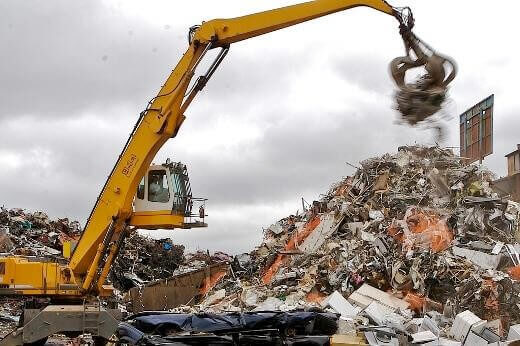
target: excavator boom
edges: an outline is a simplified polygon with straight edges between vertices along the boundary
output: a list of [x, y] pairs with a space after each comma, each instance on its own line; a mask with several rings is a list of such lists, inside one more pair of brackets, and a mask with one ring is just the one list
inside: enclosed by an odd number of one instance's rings
[[[184, 112], [196, 95], [205, 85], [224, 57], [230, 44], [297, 24], [333, 13], [359, 6], [367, 6], [398, 18], [399, 13], [382, 0], [318, 0], [230, 19], [218, 19], [209, 21], [193, 29], [189, 47], [161, 89], [158, 95], [152, 99], [147, 108], [141, 115], [100, 196], [93, 210], [80, 240], [71, 258], [70, 267], [76, 275], [91, 278], [94, 282], [99, 262], [108, 250], [108, 244], [117, 241], [128, 225], [132, 215], [132, 203], [139, 182], [158, 151], [168, 139], [176, 135], [185, 118]], [[188, 87], [196, 68], [207, 51], [219, 47], [224, 49], [206, 75], [199, 78], [190, 92], [186, 95]], [[87, 284], [82, 284], [85, 290], [90, 289], [90, 278]], [[153, 217], [151, 223], [147, 228], [153, 228]]]

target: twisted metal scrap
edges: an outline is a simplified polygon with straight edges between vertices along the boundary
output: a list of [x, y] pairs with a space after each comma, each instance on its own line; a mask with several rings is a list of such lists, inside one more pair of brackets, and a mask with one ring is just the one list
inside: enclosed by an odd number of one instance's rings
[[[400, 22], [400, 33], [404, 41], [406, 55], [393, 59], [390, 65], [390, 72], [399, 90], [395, 94], [396, 108], [401, 114], [402, 120], [413, 126], [427, 119], [439, 111], [446, 98], [449, 83], [455, 78], [457, 70], [455, 62], [451, 59], [437, 53], [430, 47], [416, 36], [411, 30], [414, 24], [414, 19], [408, 7], [403, 9], [395, 9], [397, 18]], [[405, 83], [406, 72], [411, 69], [423, 67], [427, 72], [411, 83]], [[450, 66], [450, 72], [447, 76], [446, 65]]]

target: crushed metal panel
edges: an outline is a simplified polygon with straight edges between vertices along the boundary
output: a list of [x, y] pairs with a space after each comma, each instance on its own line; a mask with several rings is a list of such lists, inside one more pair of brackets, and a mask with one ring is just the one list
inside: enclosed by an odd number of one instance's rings
[[327, 240], [331, 234], [335, 232], [343, 220], [344, 216], [336, 220], [334, 213], [329, 213], [321, 216], [320, 223], [305, 239], [302, 243], [298, 245], [298, 249], [308, 254], [315, 253], [323, 244]]
[[474, 250], [464, 248], [456, 246], [453, 246], [452, 249], [454, 255], [465, 258], [469, 260], [476, 265], [484, 269], [495, 269], [497, 268], [501, 258], [501, 255], [492, 255], [482, 252]]
[[493, 94], [471, 107], [459, 116], [460, 138], [460, 157], [468, 158], [464, 161], [468, 164], [479, 160], [481, 161], [484, 157], [493, 153], [493, 116], [494, 96]]
[[169, 279], [159, 280], [141, 288], [135, 287], [128, 292], [126, 299], [131, 302], [131, 309], [133, 313], [151, 310], [159, 311], [166, 310], [177, 307], [181, 305], [191, 305], [198, 302], [202, 295], [201, 292], [207, 282], [213, 277], [218, 276], [222, 277], [221, 273], [225, 272], [227, 274], [230, 268], [229, 263], [217, 263], [201, 269], [175, 276]]

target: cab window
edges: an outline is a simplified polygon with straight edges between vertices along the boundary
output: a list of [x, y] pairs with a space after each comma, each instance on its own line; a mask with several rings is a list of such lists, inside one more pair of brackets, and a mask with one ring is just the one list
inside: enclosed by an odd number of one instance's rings
[[148, 177], [148, 200], [151, 202], [159, 202], [164, 203], [169, 201], [170, 197], [168, 186], [167, 174], [165, 170], [150, 170]]
[[144, 199], [145, 191], [145, 185], [144, 176], [143, 178], [139, 184], [138, 187], [137, 191], [137, 195], [136, 195], [138, 199]]

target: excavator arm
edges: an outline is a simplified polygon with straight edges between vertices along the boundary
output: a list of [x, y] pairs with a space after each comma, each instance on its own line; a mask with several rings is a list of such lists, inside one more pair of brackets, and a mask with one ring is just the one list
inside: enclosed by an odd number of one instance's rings
[[[158, 151], [169, 138], [175, 137], [185, 118], [184, 112], [197, 94], [205, 85], [226, 54], [230, 44], [294, 25], [330, 14], [359, 6], [366, 6], [396, 17], [403, 25], [399, 12], [382, 0], [318, 0], [230, 19], [217, 19], [206, 22], [190, 30], [190, 44], [187, 50], [157, 95], [142, 113], [100, 195], [70, 261], [70, 267], [77, 277], [83, 277], [83, 289], [89, 291], [93, 282], [97, 282], [97, 290], [101, 288], [111, 264], [115, 257], [126, 228], [131, 224], [133, 212], [132, 203], [139, 182]], [[188, 87], [198, 65], [208, 50], [218, 47], [222, 50], [206, 74], [197, 79], [189, 92]], [[153, 228], [154, 217], [150, 216], [148, 228]]]

